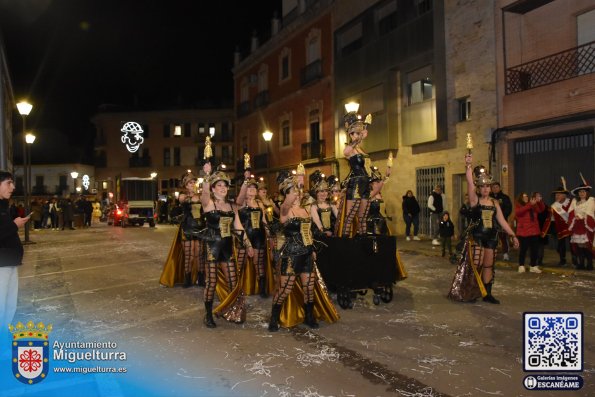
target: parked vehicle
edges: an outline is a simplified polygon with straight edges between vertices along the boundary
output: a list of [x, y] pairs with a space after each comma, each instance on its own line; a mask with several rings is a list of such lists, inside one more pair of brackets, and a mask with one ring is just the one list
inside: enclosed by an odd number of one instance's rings
[[118, 226], [121, 226], [121, 221], [124, 214], [124, 211], [122, 207], [116, 204], [112, 206], [106, 211], [107, 213], [106, 217], [108, 226], [109, 225]]
[[157, 182], [152, 178], [124, 178], [120, 180], [120, 196], [122, 204], [120, 208], [122, 211], [120, 223], [121, 228], [131, 225], [143, 226], [146, 222], [151, 227], [155, 227], [157, 216], [155, 209], [155, 200], [157, 196]]

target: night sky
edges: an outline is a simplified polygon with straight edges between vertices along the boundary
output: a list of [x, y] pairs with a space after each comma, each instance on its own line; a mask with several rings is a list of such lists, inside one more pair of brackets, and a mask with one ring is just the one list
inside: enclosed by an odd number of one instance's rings
[[[0, 24], [16, 99], [29, 98], [35, 108], [27, 119], [27, 128], [35, 131], [40, 143], [62, 142], [66, 140], [78, 147], [84, 148], [84, 160], [89, 161], [94, 134], [90, 118], [102, 104], [114, 105], [113, 109], [140, 110], [203, 107], [210, 101], [217, 105], [232, 104], [233, 94], [232, 66], [234, 49], [238, 47], [243, 54], [249, 52], [251, 33], [256, 30], [261, 44], [270, 37], [270, 21], [274, 14], [281, 15], [281, 0], [235, 1], [170, 0], [0, 0]], [[34, 153], [33, 160], [41, 158]]]

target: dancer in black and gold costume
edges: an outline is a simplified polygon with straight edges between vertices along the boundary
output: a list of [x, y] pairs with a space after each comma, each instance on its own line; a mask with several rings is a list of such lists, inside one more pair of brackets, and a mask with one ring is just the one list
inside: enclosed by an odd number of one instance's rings
[[467, 154], [465, 158], [466, 172], [469, 200], [471, 206], [470, 215], [470, 224], [465, 232], [465, 238], [459, 262], [448, 297], [453, 300], [467, 302], [472, 302], [482, 296], [484, 301], [494, 304], [500, 303], [492, 294], [492, 287], [494, 276], [495, 251], [498, 243], [498, 231], [496, 227], [496, 221], [501, 227], [513, 240], [514, 247], [518, 248], [519, 242], [513, 231], [506, 221], [498, 202], [490, 196], [492, 179], [483, 166], [477, 166], [472, 171], [472, 154]]
[[237, 292], [242, 287], [238, 276], [239, 269], [235, 262], [234, 233], [238, 231], [243, 238], [243, 242], [249, 257], [253, 257], [253, 250], [240, 222], [236, 206], [227, 200], [227, 194], [230, 182], [229, 177], [222, 171], [218, 170], [211, 175], [211, 165], [208, 161], [203, 167], [206, 176], [201, 197], [201, 202], [203, 206], [206, 225], [206, 229], [202, 235], [205, 242], [206, 254], [206, 284], [204, 292], [205, 315], [204, 322], [207, 327], [212, 328], [216, 327], [213, 317], [213, 302], [218, 280], [218, 268], [222, 270], [222, 279], [228, 292], [226, 297], [215, 310], [217, 314], [221, 313], [228, 321], [239, 322], [243, 321], [242, 315], [243, 307], [234, 307], [230, 300]]
[[202, 217], [202, 206], [200, 201], [200, 197], [196, 184], [198, 178], [188, 171], [182, 178], [181, 186], [182, 190], [178, 198], [183, 210], [183, 217], [171, 247], [170, 252], [164, 266], [160, 280], [160, 284], [171, 287], [178, 283], [183, 283], [183, 287], [186, 288], [197, 283], [204, 286], [204, 266], [202, 242], [199, 238], [200, 232], [204, 227], [204, 223]]
[[343, 236], [350, 237], [354, 234], [353, 225], [357, 219], [357, 234], [362, 235], [366, 235], [366, 222], [370, 192], [371, 163], [369, 155], [365, 153], [360, 146], [368, 133], [367, 127], [371, 122], [371, 115], [367, 115], [365, 122], [361, 116], [355, 112], [349, 112], [344, 117], [344, 124], [350, 138], [350, 142], [343, 151], [344, 155], [348, 162], [350, 167], [350, 171], [343, 183], [345, 187], [345, 195], [340, 206], [340, 220], [337, 224], [335, 235], [341, 237]]
[[[246, 271], [251, 273], [255, 272], [255, 277], [247, 277], [247, 282], [244, 286], [244, 291], [249, 295], [257, 293], [263, 298], [266, 298], [273, 287], [273, 283], [267, 283], [267, 280], [272, 282], [272, 271], [268, 261], [267, 250], [267, 242], [265, 230], [267, 223], [265, 205], [257, 198], [258, 184], [249, 171], [245, 171], [245, 178], [235, 203], [239, 206], [238, 212], [241, 222], [254, 252], [254, 257], [250, 260], [245, 255], [245, 249], [240, 249], [238, 256], [239, 260], [244, 261], [249, 260]], [[251, 280], [256, 280], [256, 284]]]
[[[279, 190], [285, 198], [280, 208], [280, 220], [283, 227], [283, 244], [280, 249], [277, 270], [279, 277], [278, 287], [274, 295], [269, 330], [273, 332], [279, 330], [279, 323], [289, 327], [299, 323], [302, 318], [304, 323], [311, 328], [319, 328], [317, 317], [332, 323], [338, 319], [338, 315], [329, 297], [315, 263], [316, 256], [314, 243], [311, 231], [311, 221], [310, 213], [300, 205], [302, 200], [303, 176], [290, 176], [282, 175]], [[300, 292], [303, 296], [303, 311], [299, 306]]]
[[391, 168], [387, 167], [386, 177], [382, 177], [378, 167], [372, 167], [371, 186], [371, 190], [367, 220], [367, 233], [375, 235], [390, 235], [390, 231], [388, 227], [384, 201], [381, 192], [385, 182], [389, 177]]
[[328, 182], [324, 179], [324, 175], [318, 170], [311, 175], [310, 180], [312, 185], [311, 192], [316, 201], [311, 205], [310, 210], [313, 223], [313, 230], [314, 236], [325, 236], [329, 237], [333, 236], [336, 221], [338, 213], [337, 207], [330, 204], [329, 201], [329, 187]]

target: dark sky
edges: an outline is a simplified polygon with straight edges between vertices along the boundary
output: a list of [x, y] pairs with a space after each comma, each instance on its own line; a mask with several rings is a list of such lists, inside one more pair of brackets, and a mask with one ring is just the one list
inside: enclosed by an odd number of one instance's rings
[[144, 109], [203, 106], [205, 101], [231, 101], [233, 97], [232, 69], [235, 46], [243, 53], [248, 52], [252, 33], [255, 29], [262, 44], [270, 35], [270, 21], [275, 11], [280, 15], [281, 0], [236, 1], [168, 0], [0, 0], [0, 23], [16, 98], [28, 97], [35, 107], [27, 120], [27, 127], [35, 130], [40, 138], [61, 140], [64, 136], [77, 146], [92, 148], [93, 129], [89, 119], [101, 103], [131, 108]]

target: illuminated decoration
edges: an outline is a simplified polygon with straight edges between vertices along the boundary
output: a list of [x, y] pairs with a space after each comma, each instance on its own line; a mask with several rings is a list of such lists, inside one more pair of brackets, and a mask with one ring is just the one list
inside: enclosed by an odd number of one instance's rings
[[244, 169], [247, 170], [251, 169], [250, 159], [250, 155], [247, 153], [245, 153], [244, 156]]
[[179, 191], [175, 191], [174, 194], [175, 199], [178, 199], [179, 197], [180, 192]]
[[208, 161], [210, 161], [210, 159], [213, 155], [212, 149], [211, 146], [211, 140], [210, 136], [207, 136], [205, 139], [205, 146], [203, 158]]
[[150, 177], [154, 179], [158, 175], [157, 172], [152, 172], [150, 175]]
[[90, 185], [90, 179], [88, 175], [83, 175], [82, 180], [82, 184], [85, 190], [88, 190]]
[[211, 138], [215, 135], [215, 128], [216, 127], [212, 126], [210, 127], [209, 128], [209, 134]]
[[472, 140], [471, 133], [467, 133], [466, 138], [466, 149], [467, 149], [469, 154], [471, 154], [473, 148], [473, 144]]
[[121, 129], [122, 134], [121, 138], [121, 142], [124, 143], [127, 149], [131, 153], [137, 152], [140, 147], [143, 143], [144, 139], [142, 135], [144, 132], [140, 124], [136, 122], [126, 122]]
[[79, 186], [76, 187], [76, 192], [79, 193], [81, 192], [82, 188]]
[[113, 192], [109, 192], [108, 195], [109, 198], [112, 199], [114, 195]]

